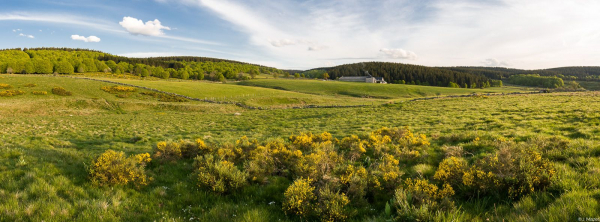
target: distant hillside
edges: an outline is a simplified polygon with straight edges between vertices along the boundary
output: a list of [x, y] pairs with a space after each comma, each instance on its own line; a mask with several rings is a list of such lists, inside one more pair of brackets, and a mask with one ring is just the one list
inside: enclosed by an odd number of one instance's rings
[[179, 57], [133, 58], [112, 55], [98, 51], [85, 49], [59, 48], [21, 48], [0, 50], [0, 73], [31, 74], [48, 74], [53, 73], [66, 74], [90, 72], [110, 72], [118, 74], [127, 73], [144, 77], [149, 76], [164, 78], [197, 79], [208, 79], [218, 81], [226, 79], [237, 79], [248, 78], [247, 75], [239, 75], [243, 73], [253, 75], [257, 75], [261, 73], [284, 73], [284, 71], [274, 68], [241, 62], [228, 60], [202, 57], [189, 57], [185, 56]]
[[532, 70], [514, 69], [498, 67], [440, 67], [438, 68], [454, 71], [482, 75], [492, 79], [506, 79], [513, 75], [526, 74], [538, 74], [542, 76], [556, 76], [566, 80], [585, 80], [600, 81], [600, 67], [594, 66], [582, 66], [578, 67], [565, 67], [545, 69]]
[[361, 76], [369, 74], [376, 77], [384, 77], [386, 81], [393, 83], [404, 83], [416, 85], [443, 86], [448, 86], [452, 83], [458, 84], [461, 88], [467, 85], [468, 88], [473, 88], [488, 87], [491, 83], [490, 79], [482, 75], [468, 73], [439, 68], [430, 67], [398, 63], [378, 62], [361, 63], [342, 65], [334, 67], [309, 70], [304, 72], [305, 76], [320, 78], [323, 73], [327, 72], [332, 80], [344, 76]]

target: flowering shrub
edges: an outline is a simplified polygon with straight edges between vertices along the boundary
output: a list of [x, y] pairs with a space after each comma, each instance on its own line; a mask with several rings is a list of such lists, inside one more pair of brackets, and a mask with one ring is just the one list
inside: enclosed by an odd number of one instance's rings
[[200, 138], [194, 143], [184, 141], [174, 142], [158, 142], [154, 148], [154, 157], [167, 160], [176, 160], [184, 158], [189, 159], [196, 157], [198, 155], [202, 155], [209, 152], [210, 150]]
[[369, 173], [366, 168], [362, 166], [356, 167], [352, 165], [347, 165], [342, 167], [338, 170], [338, 174], [340, 179], [340, 182], [345, 189], [347, 195], [351, 200], [359, 202], [359, 201], [363, 201], [364, 196], [367, 194], [368, 183], [369, 177]]
[[209, 189], [217, 193], [224, 193], [236, 190], [246, 185], [246, 181], [248, 174], [239, 170], [233, 163], [225, 160], [216, 160], [213, 155], [206, 155], [202, 156], [195, 157], [195, 174], [198, 179], [198, 186]]
[[45, 91], [32, 91], [32, 94], [37, 95], [46, 95], [49, 94]]
[[286, 213], [298, 215], [302, 217], [306, 217], [313, 213], [315, 209], [314, 208], [315, 194], [313, 193], [316, 188], [310, 185], [314, 181], [309, 178], [306, 179], [301, 178], [294, 180], [293, 184], [288, 187], [285, 192], [284, 195], [283, 209]]
[[305, 150], [312, 150], [314, 145], [319, 144], [317, 143], [332, 142], [333, 140], [331, 133], [325, 132], [321, 134], [313, 134], [309, 132], [310, 133], [301, 133], [300, 135], [296, 136], [292, 135], [289, 139], [293, 145], [300, 149]]
[[449, 185], [445, 183], [442, 189], [426, 180], [419, 179], [413, 180], [408, 178], [405, 183], [405, 188], [401, 187], [396, 189], [394, 197], [394, 204], [397, 210], [398, 216], [400, 221], [431, 221], [436, 213], [440, 211], [448, 211], [454, 209], [454, 204], [449, 198], [454, 195], [454, 189]]
[[262, 182], [266, 180], [267, 176], [271, 175], [275, 170], [275, 161], [272, 156], [271, 151], [267, 147], [263, 146], [259, 146], [254, 150], [253, 150], [250, 156], [250, 160], [245, 163], [244, 167], [246, 172], [248, 172], [251, 181]]
[[106, 92], [112, 93], [127, 92], [133, 92], [137, 91], [137, 88], [133, 87], [121, 86], [104, 86], [100, 89]]
[[52, 89], [52, 93], [56, 95], [65, 96], [70, 96], [73, 94], [69, 91], [65, 91], [67, 90], [62, 87], [55, 87]]
[[166, 94], [162, 93], [152, 92], [141, 92], [140, 94], [153, 97], [153, 98], [157, 98], [162, 102], [187, 102], [188, 100], [184, 98], [173, 95]]
[[150, 154], [147, 153], [135, 155], [126, 158], [124, 152], [116, 152], [112, 150], [108, 150], [100, 155], [97, 159], [93, 161], [89, 172], [93, 183], [100, 186], [109, 185], [126, 185], [130, 183], [134, 184], [137, 188], [148, 184], [149, 179], [146, 175], [144, 169], [146, 164], [151, 161]]
[[319, 190], [318, 208], [316, 208], [316, 214], [322, 219], [320, 220], [329, 222], [338, 221], [343, 221], [347, 218], [349, 213], [346, 207], [350, 202], [344, 193], [334, 192], [327, 186]]
[[373, 176], [375, 176], [374, 181], [374, 188], [382, 188], [388, 190], [393, 191], [401, 181], [401, 176], [405, 173], [400, 170], [399, 165], [399, 161], [392, 155], [388, 154], [384, 154], [376, 168], [373, 172]]
[[323, 180], [327, 181], [336, 179], [330, 174], [336, 166], [342, 162], [343, 158], [335, 151], [332, 142], [326, 142], [321, 144], [315, 148], [317, 151], [307, 155], [303, 155], [298, 162], [296, 168], [296, 172], [297, 176], [314, 178], [318, 180]]
[[478, 192], [483, 193], [490, 193], [498, 195], [508, 195], [512, 198], [517, 198], [537, 190], [542, 190], [549, 186], [555, 177], [556, 172], [552, 164], [548, 159], [542, 158], [541, 154], [534, 149], [515, 146], [514, 147], [502, 148], [493, 155], [484, 158], [478, 161], [468, 170], [464, 172], [463, 179], [463, 184]]
[[8, 89], [12, 88], [12, 86], [8, 84], [0, 83], [0, 89]]
[[0, 97], [10, 97], [18, 95], [21, 95], [25, 93], [24, 91], [18, 90], [6, 90], [1, 92], [0, 93]]
[[38, 86], [37, 85], [37, 84], [28, 83], [30, 84], [26, 84], [25, 87], [31, 87], [29, 88], [34, 87]]
[[455, 157], [450, 157], [443, 160], [440, 164], [437, 171], [435, 172], [434, 179], [439, 180], [452, 185], [456, 187], [462, 184], [464, 171], [468, 168], [467, 162], [464, 159]]
[[362, 141], [358, 136], [352, 135], [352, 136], [344, 138], [343, 138], [339, 144], [339, 148], [341, 152], [345, 153], [345, 155], [349, 160], [353, 161], [359, 158], [365, 153], [366, 153], [366, 149], [365, 146], [367, 142], [366, 141]]

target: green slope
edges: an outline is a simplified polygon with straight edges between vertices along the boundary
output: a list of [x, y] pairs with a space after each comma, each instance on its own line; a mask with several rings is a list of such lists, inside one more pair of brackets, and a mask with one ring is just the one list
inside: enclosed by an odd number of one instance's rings
[[238, 82], [238, 85], [252, 86], [276, 89], [319, 95], [336, 95], [356, 97], [365, 97], [385, 99], [396, 99], [422, 97], [444, 95], [452, 95], [476, 93], [497, 93], [521, 91], [526, 90], [525, 88], [515, 87], [509, 87], [478, 89], [452, 88], [424, 86], [410, 85], [388, 84], [384, 85], [380, 84], [356, 83], [352, 82], [328, 81], [316, 80], [301, 80], [272, 79], [268, 80], [257, 80]]

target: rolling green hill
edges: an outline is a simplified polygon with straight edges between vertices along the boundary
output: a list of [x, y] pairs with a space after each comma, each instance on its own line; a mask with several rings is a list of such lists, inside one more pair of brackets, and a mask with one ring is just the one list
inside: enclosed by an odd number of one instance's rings
[[268, 79], [264, 80], [254, 80], [238, 82], [234, 84], [240, 85], [260, 87], [312, 94], [316, 95], [339, 96], [346, 96], [358, 98], [396, 99], [424, 97], [452, 95], [476, 93], [503, 93], [521, 91], [526, 90], [526, 88], [514, 87], [497, 87], [482, 89], [451, 88], [397, 84], [374, 84], [336, 81], [308, 80], [274, 79]]
[[[211, 111], [229, 113], [240, 108], [230, 105], [215, 106], [207, 103], [191, 101], [181, 102], [163, 102], [159, 99], [152, 96], [140, 94], [151, 92], [151, 91], [136, 88], [136, 92], [111, 94], [100, 89], [103, 87], [116, 85], [97, 81], [62, 77], [23, 75], [2, 75], [0, 78], [0, 84], [6, 84], [11, 87], [7, 89], [0, 89], [0, 92], [7, 90], [15, 90], [22, 91], [23, 95], [17, 95], [10, 97], [0, 97], [0, 106], [4, 107], [0, 111], [0, 117], [26, 114], [35, 116], [44, 115], [91, 114], [106, 111], [114, 111], [118, 112], [133, 111], [142, 109], [187, 110], [213, 112]], [[73, 94], [70, 96], [62, 96], [53, 94], [51, 90], [55, 87], [61, 87]], [[45, 92], [47, 95], [34, 95], [33, 92]], [[125, 98], [118, 97], [120, 95]]]

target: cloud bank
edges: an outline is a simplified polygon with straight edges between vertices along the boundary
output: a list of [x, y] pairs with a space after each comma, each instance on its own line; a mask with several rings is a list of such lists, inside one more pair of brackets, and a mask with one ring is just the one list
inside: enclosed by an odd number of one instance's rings
[[389, 49], [385, 48], [380, 50], [380, 52], [384, 54], [387, 57], [393, 59], [404, 59], [413, 60], [417, 59], [417, 55], [413, 52], [404, 50], [405, 49]]
[[101, 40], [101, 39], [95, 36], [91, 36], [87, 37], [78, 35], [71, 35], [71, 39], [76, 40], [78, 40], [86, 42], [100, 42]]

